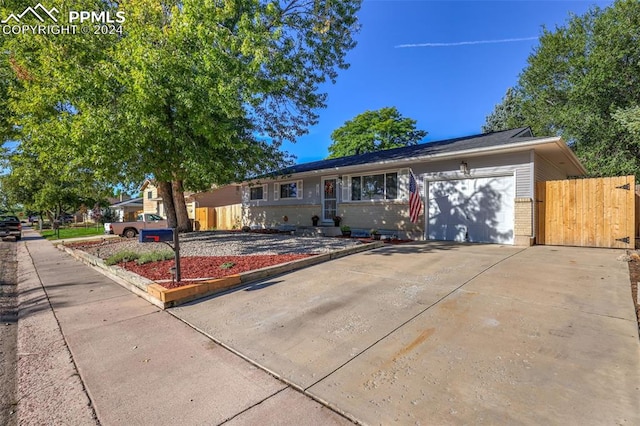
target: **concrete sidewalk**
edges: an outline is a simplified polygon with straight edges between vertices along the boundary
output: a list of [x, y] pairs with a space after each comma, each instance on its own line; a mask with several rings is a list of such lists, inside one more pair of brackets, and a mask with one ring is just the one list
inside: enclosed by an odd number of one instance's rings
[[174, 317], [130, 293], [109, 279], [54, 248], [51, 243], [38, 237], [35, 232], [26, 230], [24, 241], [18, 245], [18, 286], [20, 306], [18, 328], [18, 408], [19, 424], [101, 424], [105, 425], [232, 424], [351, 424], [348, 420], [307, 397], [220, 346]]

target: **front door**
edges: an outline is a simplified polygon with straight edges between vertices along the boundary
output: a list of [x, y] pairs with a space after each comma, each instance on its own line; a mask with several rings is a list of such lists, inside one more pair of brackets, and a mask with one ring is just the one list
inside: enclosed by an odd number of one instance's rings
[[337, 178], [322, 178], [322, 185], [323, 188], [322, 193], [322, 221], [333, 221], [333, 219], [337, 213]]

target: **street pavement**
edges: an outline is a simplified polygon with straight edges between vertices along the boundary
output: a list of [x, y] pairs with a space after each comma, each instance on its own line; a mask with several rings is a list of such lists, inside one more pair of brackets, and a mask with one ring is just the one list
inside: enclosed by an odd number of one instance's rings
[[524, 248], [490, 245], [466, 245], [428, 242], [394, 246], [357, 254], [270, 279], [163, 312], [28, 231], [18, 247], [18, 286], [20, 305], [18, 327], [18, 412], [20, 424], [187, 425], [198, 424], [281, 425], [384, 424], [640, 424], [640, 346], [626, 263], [617, 260], [623, 251], [545, 246]]

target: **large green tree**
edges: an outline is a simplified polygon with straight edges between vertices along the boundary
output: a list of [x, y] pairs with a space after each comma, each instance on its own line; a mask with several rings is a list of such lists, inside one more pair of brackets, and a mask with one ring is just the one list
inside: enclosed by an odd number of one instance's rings
[[512, 115], [502, 122], [530, 125], [536, 135], [560, 135], [570, 144], [592, 176], [631, 174], [640, 175], [640, 137], [632, 131], [637, 124], [637, 108], [640, 104], [640, 13], [640, 3], [636, 0], [618, 0], [606, 9], [593, 8], [581, 16], [572, 16], [565, 25], [551, 30], [543, 29], [539, 45], [528, 59], [528, 64], [521, 74], [516, 88], [517, 96], [509, 101], [510, 107], [504, 100], [487, 119], [486, 126], [491, 127], [493, 118], [500, 109], [508, 109]]
[[10, 173], [0, 176], [0, 184], [4, 197], [4, 201], [7, 205], [14, 206], [20, 204], [26, 209], [48, 216], [51, 220], [67, 212], [74, 212], [80, 210], [81, 206], [92, 206], [106, 198], [111, 192], [109, 187], [95, 180], [91, 171], [76, 167], [71, 163], [67, 163], [62, 158], [54, 167], [52, 163], [40, 161], [39, 154], [24, 151], [24, 145], [6, 155], [11, 166]]
[[522, 95], [515, 88], [509, 88], [499, 104], [496, 105], [492, 113], [486, 117], [485, 123], [482, 127], [482, 133], [494, 132], [516, 128], [526, 125], [524, 117], [522, 113]]
[[622, 125], [625, 130], [629, 132], [632, 137], [636, 139], [636, 143], [640, 144], [640, 140], [638, 140], [640, 137], [640, 106], [635, 106], [624, 109], [619, 109], [613, 114], [613, 118], [621, 125]]
[[16, 37], [3, 43], [8, 59], [5, 65], [13, 70], [14, 85], [9, 91], [13, 98], [11, 112], [21, 130], [20, 141], [29, 143], [43, 156], [52, 150], [60, 153], [63, 145], [70, 158], [77, 159], [100, 180], [128, 183], [150, 177], [155, 179], [166, 205], [169, 222], [184, 231], [190, 229], [183, 194], [184, 189], [201, 189], [275, 169], [287, 163], [288, 157], [278, 149], [283, 140], [295, 140], [317, 121], [317, 109], [325, 106], [326, 95], [319, 90], [319, 85], [328, 80], [335, 81], [338, 70], [348, 67], [343, 57], [355, 44], [351, 35], [357, 28], [356, 14], [361, 0], [272, 1], [242, 0], [218, 2], [194, 0], [176, 1], [126, 0], [121, 2], [64, 2], [59, 8], [114, 10], [117, 6], [126, 16], [122, 34], [98, 36], [94, 34], [50, 37]]
[[416, 120], [404, 117], [400, 113], [395, 107], [387, 107], [372, 111], [366, 111], [349, 120], [342, 126], [332, 132], [331, 137], [333, 142], [329, 147], [329, 158], [334, 158], [383, 150], [405, 146], [415, 145], [427, 135], [426, 131], [416, 129]]

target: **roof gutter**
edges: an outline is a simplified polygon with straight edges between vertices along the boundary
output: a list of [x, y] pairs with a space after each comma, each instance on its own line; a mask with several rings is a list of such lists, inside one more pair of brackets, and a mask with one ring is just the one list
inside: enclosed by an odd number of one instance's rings
[[[407, 163], [412, 163], [417, 161], [434, 160], [485, 155], [493, 153], [500, 153], [520, 151], [540, 145], [555, 143], [565, 154], [573, 165], [584, 174], [587, 174], [586, 170], [580, 163], [576, 156], [561, 138], [556, 136], [526, 141], [514, 144], [470, 149], [452, 152], [448, 152], [419, 156], [409, 157], [399, 160], [380, 161], [366, 164], [366, 165], [401, 165]], [[303, 177], [331, 173], [341, 173], [362, 168], [365, 164], [359, 164], [340, 167], [328, 168], [290, 174], [289, 176]], [[242, 182], [244, 184], [256, 182], [256, 179]]]

